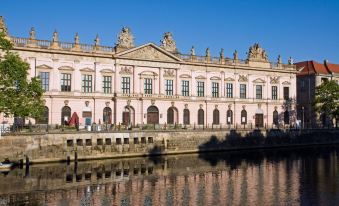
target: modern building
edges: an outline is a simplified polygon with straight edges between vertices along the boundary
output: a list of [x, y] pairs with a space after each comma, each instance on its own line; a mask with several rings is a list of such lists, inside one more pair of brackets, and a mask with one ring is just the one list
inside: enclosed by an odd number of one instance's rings
[[30, 75], [40, 77], [43, 86], [46, 112], [44, 117], [36, 123], [61, 124], [67, 124], [75, 111], [80, 118], [80, 126], [95, 123], [129, 124], [133, 125], [148, 124], [176, 124], [200, 127], [213, 126], [220, 127], [241, 125], [247, 127], [254, 126], [260, 127], [276, 125], [293, 125], [296, 119], [295, 103], [296, 93], [296, 67], [292, 64], [283, 64], [279, 55], [277, 63], [270, 63], [265, 51], [257, 43], [249, 48], [247, 60], [238, 60], [238, 54], [236, 50], [231, 58], [224, 57], [223, 48], [219, 57], [211, 57], [208, 47], [205, 56], [196, 55], [193, 46], [189, 55], [181, 54], [178, 49], [171, 33], [165, 33], [160, 45], [149, 43], [138, 46], [134, 46], [134, 38], [129, 28], [124, 27], [118, 37], [116, 45], [112, 47], [100, 45], [100, 40], [97, 36], [93, 45], [81, 44], [77, 33], [73, 43], [59, 42], [58, 32], [54, 31], [52, 41], [36, 39], [34, 27], [30, 32], [28, 38], [10, 36], [7, 31], [5, 23], [1, 17], [0, 27], [12, 41], [15, 51], [31, 65]]
[[320, 127], [329, 125], [329, 118], [325, 115], [316, 113], [312, 105], [315, 99], [315, 88], [325, 81], [334, 80], [339, 82], [339, 64], [332, 64], [325, 60], [323, 64], [312, 60], [308, 61], [299, 62], [295, 64], [300, 71], [297, 75], [297, 97], [298, 119], [304, 120], [305, 127]]

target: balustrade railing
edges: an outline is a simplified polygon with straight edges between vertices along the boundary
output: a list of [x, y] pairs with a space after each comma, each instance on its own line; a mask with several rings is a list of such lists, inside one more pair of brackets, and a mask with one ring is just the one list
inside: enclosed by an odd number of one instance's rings
[[[187, 62], [208, 63], [213, 64], [236, 65], [248, 65], [248, 61], [239, 59], [236, 60], [229, 58], [220, 59], [220, 57], [210, 57], [194, 55], [194, 56], [186, 54], [179, 54], [181, 53], [175, 55], [179, 57], [179, 58]], [[11, 37], [12, 42], [15, 47], [36, 47], [46, 49], [50, 49], [54, 42], [48, 40], [34, 40], [27, 38], [15, 37]], [[89, 53], [97, 52], [110, 53], [114, 52], [114, 47], [104, 46], [98, 46], [86, 44], [79, 44], [79, 51]], [[59, 46], [53, 49], [58, 49], [67, 51], [71, 51], [75, 47], [75, 43], [61, 42], [55, 42]], [[289, 65], [281, 64], [270, 62], [270, 68], [275, 69], [296, 69], [296, 65]]]

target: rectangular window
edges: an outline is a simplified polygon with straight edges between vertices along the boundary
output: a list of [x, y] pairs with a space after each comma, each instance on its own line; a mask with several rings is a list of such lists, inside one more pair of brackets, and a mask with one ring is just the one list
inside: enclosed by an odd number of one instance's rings
[[182, 96], [189, 96], [189, 81], [186, 80], [182, 80]]
[[204, 82], [202, 82], [198, 81], [197, 84], [197, 94], [199, 97], [203, 97], [204, 95]]
[[61, 73], [61, 84], [60, 82], [61, 87], [61, 91], [71, 91], [71, 74], [65, 73]]
[[91, 93], [92, 91], [92, 75], [89, 75], [86, 74], [82, 75], [82, 92], [87, 93]]
[[148, 78], [145, 78], [144, 81], [144, 94], [152, 94], [152, 79]]
[[212, 97], [219, 97], [219, 83], [215, 82], [212, 82]]
[[277, 100], [277, 86], [272, 86], [272, 100]]
[[107, 94], [111, 93], [112, 89], [111, 90], [112, 86], [112, 77], [110, 76], [103, 76], [103, 92]]
[[121, 85], [122, 93], [125, 94], [130, 94], [130, 77], [122, 77], [121, 81]]
[[289, 98], [289, 87], [285, 87], [283, 88], [284, 94], [284, 100], [288, 100]]
[[233, 98], [233, 84], [231, 83], [226, 83], [226, 97], [229, 98]]
[[49, 72], [39, 72], [39, 77], [41, 81], [41, 85], [43, 90], [45, 91], [49, 91]]
[[256, 99], [262, 99], [262, 85], [256, 85]]
[[165, 80], [165, 89], [166, 95], [173, 95], [173, 80]]
[[246, 84], [240, 84], [240, 98], [245, 99], [246, 99]]

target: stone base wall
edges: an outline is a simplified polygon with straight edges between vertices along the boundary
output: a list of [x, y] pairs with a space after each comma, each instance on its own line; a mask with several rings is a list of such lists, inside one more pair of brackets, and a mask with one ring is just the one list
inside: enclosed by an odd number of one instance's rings
[[217, 150], [227, 150], [268, 147], [299, 144], [310, 144], [339, 142], [339, 130], [313, 131], [305, 131], [302, 133], [295, 131], [284, 132], [280, 130], [261, 131], [257, 130], [252, 131], [248, 130], [238, 131], [232, 130], [230, 131], [179, 131], [154, 131], [110, 133], [85, 133], [51, 134], [11, 136], [3, 136], [0, 140], [0, 158], [1, 162], [6, 157], [13, 161], [25, 159], [26, 154], [32, 163], [45, 162], [66, 161], [68, 156], [73, 161], [76, 155], [79, 160], [96, 159], [126, 157], [168, 154], [190, 153]]

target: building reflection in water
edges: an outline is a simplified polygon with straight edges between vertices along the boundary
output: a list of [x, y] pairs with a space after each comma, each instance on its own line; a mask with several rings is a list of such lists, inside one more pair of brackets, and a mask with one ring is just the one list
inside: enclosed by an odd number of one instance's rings
[[16, 204], [57, 205], [177, 205], [293, 205], [298, 204], [335, 205], [339, 200], [339, 174], [338, 147], [322, 147], [293, 150], [274, 150], [250, 152], [217, 153], [211, 154], [170, 156], [153, 159], [142, 158], [88, 162], [81, 162], [76, 165], [55, 164], [31, 166], [29, 173], [23, 169], [16, 169], [5, 175], [0, 175], [0, 203]]

